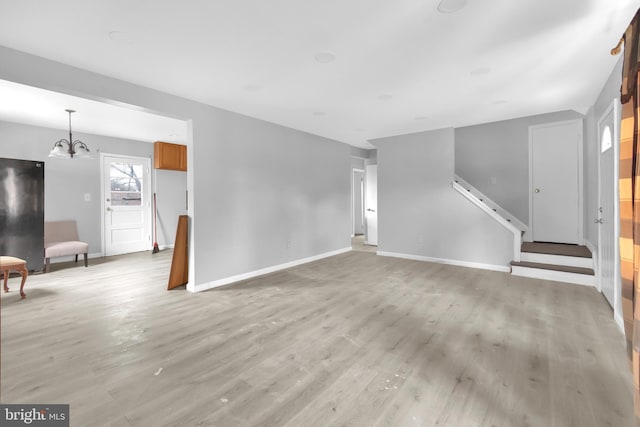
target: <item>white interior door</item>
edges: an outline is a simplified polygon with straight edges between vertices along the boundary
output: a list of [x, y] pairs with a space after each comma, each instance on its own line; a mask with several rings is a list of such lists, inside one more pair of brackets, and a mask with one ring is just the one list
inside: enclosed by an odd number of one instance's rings
[[150, 158], [145, 158], [102, 155], [103, 181], [104, 240], [106, 256], [149, 250], [152, 244], [151, 239], [151, 199]]
[[581, 178], [582, 168], [581, 164], [582, 148], [582, 120], [571, 121], [530, 127], [531, 195], [531, 225], [534, 241], [576, 244], [582, 244], [582, 182]]
[[365, 244], [372, 245], [378, 245], [378, 230], [377, 207], [377, 165], [366, 165], [366, 195], [365, 204], [366, 208], [365, 215], [366, 225]]
[[364, 219], [364, 170], [353, 170], [353, 183], [352, 181], [353, 189], [353, 228], [352, 233], [355, 235], [363, 235], [365, 230]]
[[616, 126], [616, 112], [615, 107], [617, 100], [611, 105], [599, 120], [598, 126], [600, 154], [599, 161], [599, 207], [596, 220], [598, 224], [598, 283], [601, 291], [611, 306], [615, 308], [616, 294], [620, 294], [618, 258], [619, 258], [618, 239], [619, 231], [616, 186], [618, 179], [617, 169], [618, 133]]

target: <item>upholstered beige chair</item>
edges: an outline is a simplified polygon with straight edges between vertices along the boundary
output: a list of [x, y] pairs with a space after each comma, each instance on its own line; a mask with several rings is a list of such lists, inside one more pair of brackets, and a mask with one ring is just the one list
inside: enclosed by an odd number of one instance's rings
[[22, 278], [20, 289], [21, 299], [27, 298], [24, 292], [24, 286], [28, 275], [28, 271], [26, 265], [26, 261], [19, 258], [14, 257], [10, 256], [0, 256], [0, 270], [4, 277], [4, 293], [9, 292], [8, 283], [8, 279], [11, 271], [16, 271], [21, 274]]
[[88, 267], [88, 243], [79, 241], [76, 220], [64, 220], [62, 221], [49, 221], [45, 222], [44, 235], [45, 257], [46, 263], [45, 268], [45, 272], [49, 272], [50, 264], [50, 258], [74, 255], [77, 263], [79, 254], [83, 254], [85, 267]]

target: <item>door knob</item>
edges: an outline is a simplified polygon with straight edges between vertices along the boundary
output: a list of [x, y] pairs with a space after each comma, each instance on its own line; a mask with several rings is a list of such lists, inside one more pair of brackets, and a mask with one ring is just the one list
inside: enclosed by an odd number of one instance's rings
[[540, 191], [541, 190], [537, 188], [533, 191], [536, 193], [539, 193]]
[[367, 211], [371, 212], [375, 212], [375, 210], [371, 209], [367, 209]]
[[106, 209], [107, 211], [111, 211], [113, 210], [109, 207], [107, 207]]
[[595, 219], [594, 222], [595, 223], [603, 224], [604, 222], [605, 221], [601, 218], [597, 219]]

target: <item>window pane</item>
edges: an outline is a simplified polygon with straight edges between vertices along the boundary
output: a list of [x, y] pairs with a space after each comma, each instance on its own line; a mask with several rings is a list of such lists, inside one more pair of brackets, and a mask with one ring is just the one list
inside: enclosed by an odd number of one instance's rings
[[112, 162], [110, 165], [111, 206], [138, 206], [142, 205], [143, 169], [141, 164], [122, 163]]
[[605, 152], [607, 150], [612, 147], [612, 139], [611, 130], [609, 126], [605, 126], [602, 137], [601, 142], [601, 152]]

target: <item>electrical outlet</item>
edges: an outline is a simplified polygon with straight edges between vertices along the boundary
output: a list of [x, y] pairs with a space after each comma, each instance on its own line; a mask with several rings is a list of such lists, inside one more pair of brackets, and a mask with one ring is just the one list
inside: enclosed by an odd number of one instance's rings
[[493, 176], [490, 178], [491, 182], [492, 185], [496, 185], [497, 183], [497, 178], [494, 176]]
[[84, 201], [88, 202], [91, 201], [91, 194], [89, 193], [85, 193], [84, 196]]

